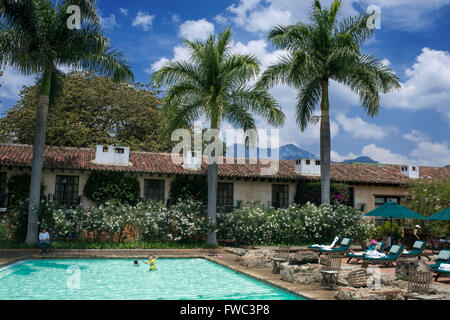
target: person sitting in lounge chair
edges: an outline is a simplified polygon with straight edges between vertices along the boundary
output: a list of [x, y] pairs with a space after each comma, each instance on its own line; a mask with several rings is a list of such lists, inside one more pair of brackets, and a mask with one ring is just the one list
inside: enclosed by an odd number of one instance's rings
[[308, 248], [313, 249], [330, 249], [334, 247], [339, 239], [339, 238], [340, 237], [336, 236], [333, 241], [330, 245], [324, 245], [314, 244], [309, 246]]

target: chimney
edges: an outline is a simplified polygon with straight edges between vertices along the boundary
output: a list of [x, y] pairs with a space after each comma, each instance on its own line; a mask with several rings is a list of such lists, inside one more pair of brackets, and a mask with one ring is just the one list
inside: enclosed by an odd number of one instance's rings
[[415, 165], [401, 165], [400, 169], [402, 174], [412, 179], [418, 179], [419, 177], [419, 167]]
[[183, 168], [191, 170], [199, 170], [201, 169], [202, 159], [202, 152], [200, 151], [194, 151], [188, 150], [183, 153]]
[[129, 162], [129, 148], [127, 147], [113, 146], [109, 146], [97, 145], [96, 150], [96, 154], [94, 162], [98, 164], [109, 165], [131, 165]]
[[314, 159], [299, 159], [297, 160], [296, 161], [296, 166], [295, 168], [296, 172], [302, 175], [320, 175], [320, 160]]

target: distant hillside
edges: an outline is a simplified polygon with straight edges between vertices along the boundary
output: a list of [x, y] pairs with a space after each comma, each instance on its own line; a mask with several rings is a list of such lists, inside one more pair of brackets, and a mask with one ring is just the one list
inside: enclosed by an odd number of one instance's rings
[[[264, 158], [268, 157], [271, 158], [272, 154], [276, 155], [278, 151], [280, 160], [295, 160], [303, 158], [304, 159], [319, 159], [315, 155], [305, 150], [299, 148], [292, 144], [288, 144], [283, 146], [278, 149], [267, 149], [257, 148], [256, 153], [258, 158], [264, 157]], [[227, 149], [227, 154], [232, 157], [232, 150], [234, 150], [234, 155], [238, 157], [242, 157], [249, 158], [249, 148], [242, 148], [245, 146], [236, 144], [234, 146]], [[252, 158], [254, 157], [252, 154]]]
[[354, 159], [349, 159], [342, 162], [343, 163], [350, 163], [348, 164], [355, 163], [372, 163], [377, 164], [378, 162], [374, 160], [369, 157], [365, 156], [361, 156]]

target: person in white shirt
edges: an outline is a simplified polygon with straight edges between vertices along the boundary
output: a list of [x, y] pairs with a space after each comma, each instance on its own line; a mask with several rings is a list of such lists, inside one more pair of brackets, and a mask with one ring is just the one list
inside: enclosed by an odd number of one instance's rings
[[46, 249], [47, 254], [48, 253], [50, 248], [50, 238], [49, 234], [46, 230], [44, 227], [39, 235], [39, 245], [40, 253], [42, 253], [42, 247], [45, 243], [47, 251]]

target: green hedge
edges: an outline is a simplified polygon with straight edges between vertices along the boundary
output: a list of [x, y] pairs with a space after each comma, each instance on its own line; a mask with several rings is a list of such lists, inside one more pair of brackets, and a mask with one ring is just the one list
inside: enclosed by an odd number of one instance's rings
[[207, 181], [204, 177], [198, 178], [185, 178], [179, 177], [172, 181], [170, 191], [170, 200], [172, 204], [178, 202], [178, 199], [192, 199], [200, 201], [205, 205], [207, 205], [208, 189]]
[[127, 176], [123, 173], [114, 173], [92, 172], [87, 181], [83, 192], [86, 197], [92, 200], [99, 205], [111, 200], [113, 200], [121, 203], [134, 204], [138, 202], [140, 195], [140, 187], [138, 179], [131, 176]]
[[[296, 193], [294, 198], [294, 202], [300, 205], [304, 205], [309, 202], [314, 204], [318, 207], [321, 203], [321, 182], [301, 181], [297, 183]], [[330, 198], [332, 203], [338, 203], [347, 205], [351, 205], [352, 199], [352, 195], [350, 189], [347, 185], [339, 183], [330, 183]]]
[[[31, 174], [25, 173], [20, 175], [16, 175], [9, 178], [7, 182], [8, 196], [8, 208], [12, 208], [18, 205], [29, 198], [30, 186]], [[41, 199], [45, 199], [45, 186], [43, 183], [41, 186]]]

